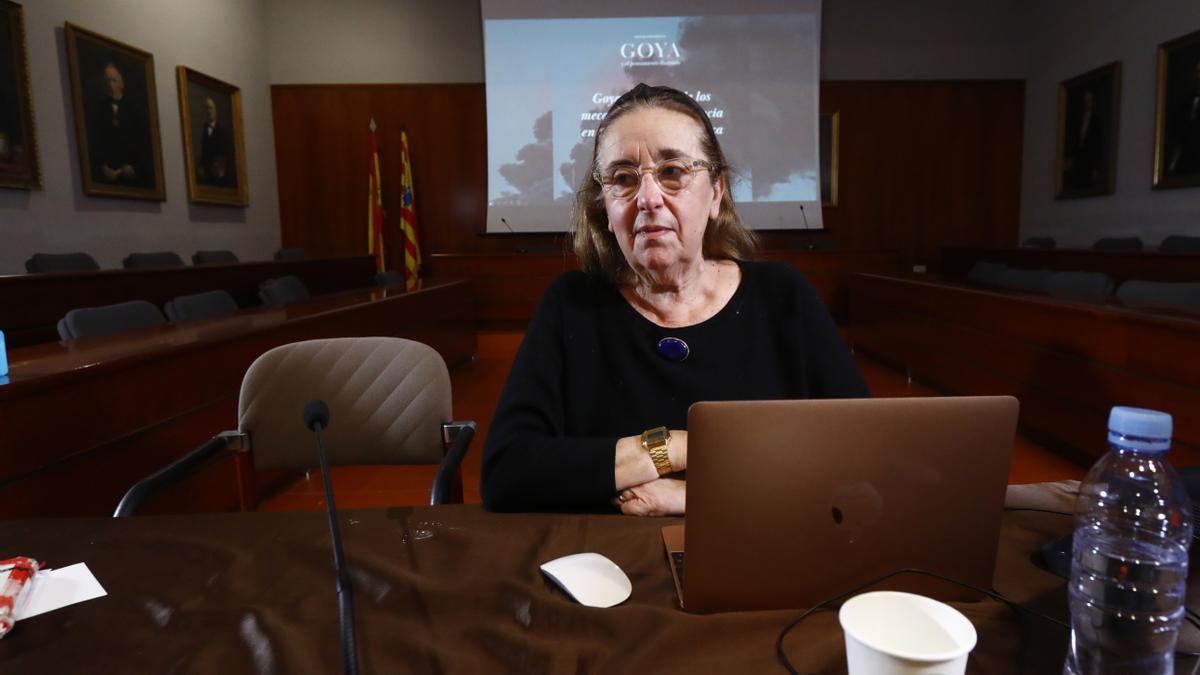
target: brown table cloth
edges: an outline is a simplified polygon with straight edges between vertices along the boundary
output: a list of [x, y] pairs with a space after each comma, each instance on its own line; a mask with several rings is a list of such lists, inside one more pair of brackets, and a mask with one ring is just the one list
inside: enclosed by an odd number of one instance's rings
[[[784, 673], [775, 656], [775, 641], [782, 628], [800, 614], [796, 610], [694, 615], [680, 611], [659, 534], [662, 525], [678, 521], [603, 515], [492, 514], [475, 505], [348, 511], [340, 515], [355, 594], [361, 673]], [[323, 512], [296, 512], [0, 522], [0, 556], [31, 555], [55, 567], [86, 561], [109, 595], [23, 621], [0, 643], [0, 673], [334, 673], [342, 671], [337, 606], [327, 527]], [[1059, 673], [1068, 632], [1038, 619], [1021, 617], [995, 601], [955, 604], [976, 625], [980, 638], [967, 666], [970, 673]], [[994, 589], [1018, 602], [1065, 619], [1065, 582], [1031, 565], [1028, 555], [1048, 539], [1070, 531], [1070, 517], [1015, 509], [1005, 515]], [[540, 562], [582, 551], [602, 552], [623, 568], [633, 583], [632, 597], [616, 608], [596, 609], [576, 605], [538, 571]], [[834, 610], [815, 614], [798, 626], [784, 643], [791, 660], [802, 673], [845, 673], [843, 637]], [[1072, 483], [1010, 488], [1008, 507], [1070, 510]], [[1179, 672], [1190, 672], [1191, 659], [1180, 659]]]

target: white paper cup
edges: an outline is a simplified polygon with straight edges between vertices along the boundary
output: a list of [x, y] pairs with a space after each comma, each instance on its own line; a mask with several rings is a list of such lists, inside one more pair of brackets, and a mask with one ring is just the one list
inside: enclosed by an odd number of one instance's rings
[[977, 635], [972, 623], [953, 607], [920, 595], [888, 591], [860, 594], [844, 603], [839, 612], [839, 620], [845, 634], [848, 669], [851, 675], [962, 675], [965, 671], [968, 654], [976, 645]]

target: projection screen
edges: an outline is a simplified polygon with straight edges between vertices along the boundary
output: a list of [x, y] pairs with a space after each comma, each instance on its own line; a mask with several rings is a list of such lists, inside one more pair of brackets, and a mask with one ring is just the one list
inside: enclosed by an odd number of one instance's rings
[[482, 0], [488, 143], [487, 233], [566, 231], [574, 192], [589, 175], [595, 130], [613, 100], [639, 82], [680, 88], [698, 101], [708, 114], [735, 174], [732, 190], [741, 217], [754, 229], [821, 229], [818, 116], [820, 0], [751, 0], [739, 3], [694, 1], [542, 3], [536, 0]]

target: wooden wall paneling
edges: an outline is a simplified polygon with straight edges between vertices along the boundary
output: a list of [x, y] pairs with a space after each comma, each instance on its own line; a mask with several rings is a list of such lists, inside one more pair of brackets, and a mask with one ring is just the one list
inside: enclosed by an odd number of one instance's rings
[[[845, 250], [891, 250], [901, 254], [901, 265], [932, 262], [941, 245], [1012, 246], [1017, 241], [1024, 84], [1016, 81], [890, 82], [822, 82], [821, 109], [841, 112], [840, 205], [824, 210], [828, 232], [762, 232], [762, 245], [765, 250], [801, 250], [813, 244]], [[483, 234], [486, 200], [486, 125], [483, 84], [394, 85], [275, 85], [272, 94], [282, 229], [285, 246], [302, 246], [322, 255], [358, 255], [365, 251], [367, 139], [366, 123], [373, 114], [379, 124], [385, 205], [394, 203], [399, 183], [398, 128], [407, 128], [412, 155], [418, 223], [425, 255], [510, 254], [517, 248], [561, 246], [561, 234]], [[393, 226], [398, 213], [391, 208], [386, 219]]]

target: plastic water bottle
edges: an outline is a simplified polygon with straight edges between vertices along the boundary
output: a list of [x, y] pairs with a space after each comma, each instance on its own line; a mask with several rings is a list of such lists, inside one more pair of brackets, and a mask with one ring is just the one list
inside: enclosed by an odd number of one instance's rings
[[1093, 466], [1082, 483], [1077, 501], [1069, 596], [1073, 631], [1063, 672], [1070, 675], [1094, 675], [1114, 673], [1169, 674], [1174, 673], [1174, 652], [1183, 615], [1191, 529], [1190, 502], [1180, 477], [1165, 459], [1172, 433], [1172, 417], [1164, 412], [1114, 406], [1108, 421], [1110, 451]]
[[0, 331], [0, 377], [5, 377], [8, 373], [8, 364], [5, 340], [3, 331]]

